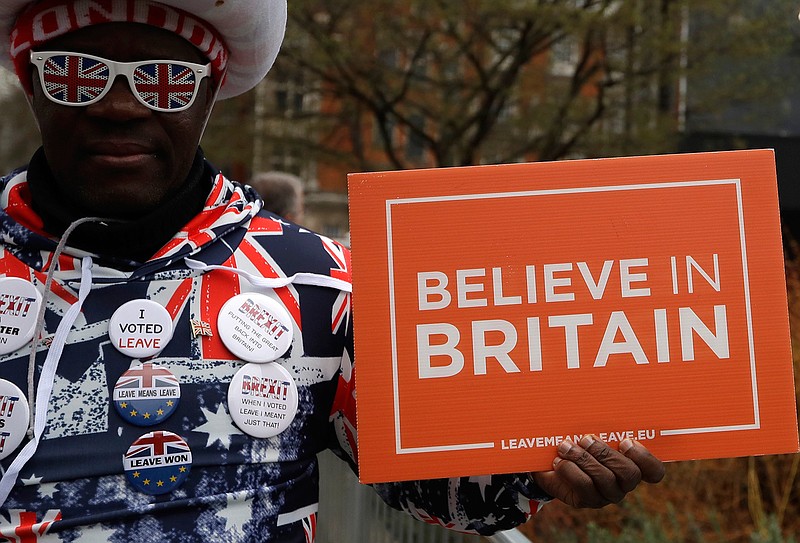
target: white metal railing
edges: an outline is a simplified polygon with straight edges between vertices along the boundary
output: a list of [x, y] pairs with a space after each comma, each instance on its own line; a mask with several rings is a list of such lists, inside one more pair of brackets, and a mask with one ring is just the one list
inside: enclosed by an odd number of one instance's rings
[[531, 543], [530, 539], [529, 539], [523, 534], [517, 530], [510, 530], [508, 531], [502, 532], [488, 538], [492, 543]]
[[320, 504], [317, 543], [477, 543], [489, 541], [493, 543], [530, 543], [529, 539], [516, 530], [500, 533], [488, 538], [462, 534], [424, 523], [385, 505], [372, 489], [360, 484], [347, 465], [329, 452], [325, 452], [320, 457]]

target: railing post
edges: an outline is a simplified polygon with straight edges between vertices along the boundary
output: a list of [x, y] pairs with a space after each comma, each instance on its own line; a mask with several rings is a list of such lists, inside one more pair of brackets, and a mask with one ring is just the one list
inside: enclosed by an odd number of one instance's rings
[[345, 463], [326, 451], [320, 455], [320, 516], [318, 543], [434, 543], [475, 542], [487, 540], [492, 543], [531, 543], [529, 539], [517, 530], [502, 532], [487, 538], [451, 532], [442, 527], [429, 525], [414, 519], [408, 515], [392, 509], [385, 505], [371, 488], [361, 485]]
[[507, 530], [509, 531], [500, 532], [488, 538], [493, 543], [532, 543], [529, 539], [517, 529]]

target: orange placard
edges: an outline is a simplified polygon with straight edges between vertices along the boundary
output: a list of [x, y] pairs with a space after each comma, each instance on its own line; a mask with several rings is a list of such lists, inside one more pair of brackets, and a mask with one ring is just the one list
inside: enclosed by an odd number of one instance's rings
[[357, 174], [349, 175], [357, 373], [360, 477], [363, 483], [549, 469], [559, 441], [593, 432], [614, 446], [627, 437], [638, 439], [664, 461], [798, 452], [798, 437], [774, 154], [766, 150], [674, 155]]

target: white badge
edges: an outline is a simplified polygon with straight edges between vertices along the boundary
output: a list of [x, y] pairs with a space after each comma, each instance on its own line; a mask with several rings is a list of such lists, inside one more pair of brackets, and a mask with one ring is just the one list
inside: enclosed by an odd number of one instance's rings
[[19, 388], [9, 381], [0, 378], [0, 459], [4, 459], [14, 452], [25, 438], [29, 422], [29, 409], [28, 402]]
[[173, 326], [171, 316], [165, 308], [156, 302], [149, 300], [140, 299], [127, 302], [117, 309], [112, 316], [109, 323], [109, 336], [114, 346], [123, 354], [136, 358], [143, 358], [155, 355], [161, 351], [171, 339], [173, 334]]
[[7, 277], [0, 279], [0, 354], [7, 354], [15, 351], [30, 341], [34, 333], [38, 313], [41, 303], [41, 295], [31, 282], [20, 278]]
[[218, 317], [218, 332], [224, 344], [234, 355], [247, 362], [264, 363], [273, 361], [285, 354], [291, 345], [293, 334], [290, 314], [280, 303], [263, 294], [257, 293], [244, 293], [233, 297], [224, 304]]
[[287, 370], [277, 363], [269, 364], [247, 364], [237, 372], [228, 388], [228, 408], [234, 423], [245, 433], [257, 438], [267, 438], [280, 434], [289, 426], [295, 417], [298, 407], [298, 391], [294, 379]]

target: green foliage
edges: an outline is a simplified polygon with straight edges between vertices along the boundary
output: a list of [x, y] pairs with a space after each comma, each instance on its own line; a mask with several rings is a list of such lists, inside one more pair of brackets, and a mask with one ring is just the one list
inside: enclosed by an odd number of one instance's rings
[[753, 533], [750, 538], [751, 543], [798, 543], [794, 536], [784, 536], [777, 520], [773, 515], [768, 520], [764, 529], [760, 531]]
[[[621, 506], [624, 510], [622, 526], [614, 527], [602, 526], [592, 521], [587, 525], [585, 534], [578, 535], [572, 530], [565, 530], [552, 526], [543, 540], [553, 543], [726, 543], [732, 540], [724, 531], [716, 514], [712, 513], [708, 522], [700, 522], [690, 513], [681, 518], [672, 504], [667, 504], [665, 513], [647, 509], [634, 498], [630, 502]], [[771, 516], [762, 531], [755, 530], [749, 536], [749, 543], [798, 543], [794, 536], [784, 535], [776, 518]]]

